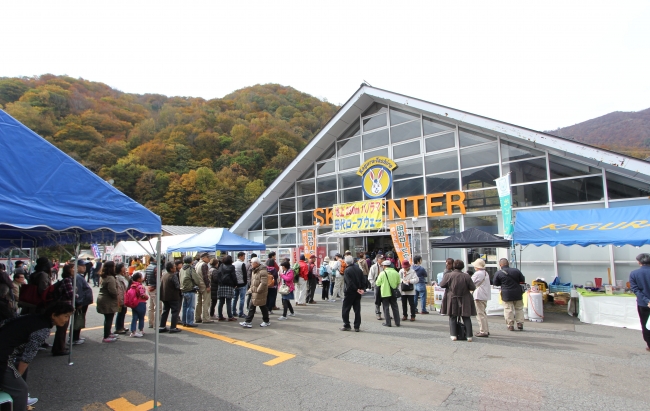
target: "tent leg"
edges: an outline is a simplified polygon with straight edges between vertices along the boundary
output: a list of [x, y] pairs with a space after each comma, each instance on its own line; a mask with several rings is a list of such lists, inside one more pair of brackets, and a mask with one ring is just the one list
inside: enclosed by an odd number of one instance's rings
[[70, 318], [69, 335], [69, 348], [68, 361], [70, 366], [74, 364], [71, 359], [72, 353], [73, 340], [74, 326], [74, 321], [76, 309], [75, 308], [76, 301], [77, 279], [77, 268], [78, 260], [80, 252], [80, 237], [78, 234], [76, 239], [75, 256], [75, 266], [73, 270], [73, 298], [72, 302], [73, 312]]
[[158, 409], [158, 403], [157, 399], [158, 395], [158, 365], [159, 343], [159, 330], [161, 311], [160, 301], [161, 271], [161, 235], [158, 235], [158, 239], [156, 247], [156, 263], [157, 267], [156, 276], [156, 298], [154, 318], [155, 347], [154, 366], [154, 384], [153, 407], [154, 409]]

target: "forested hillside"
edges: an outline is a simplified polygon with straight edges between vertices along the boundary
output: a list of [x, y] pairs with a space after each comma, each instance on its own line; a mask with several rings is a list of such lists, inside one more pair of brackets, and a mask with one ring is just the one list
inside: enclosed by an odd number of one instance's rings
[[560, 128], [548, 132], [551, 134], [622, 153], [628, 155], [643, 158], [650, 156], [650, 108], [636, 112], [614, 112], [571, 126]]
[[164, 224], [195, 225], [229, 227], [295, 157], [315, 134], [336, 113], [337, 107], [289, 87], [274, 84], [258, 85], [238, 90], [220, 99], [207, 100], [189, 97], [170, 97], [154, 94], [142, 95], [123, 93], [104, 84], [64, 76], [44, 75], [31, 78], [0, 78], [0, 107], [106, 180], [113, 179], [115, 186], [162, 217]]

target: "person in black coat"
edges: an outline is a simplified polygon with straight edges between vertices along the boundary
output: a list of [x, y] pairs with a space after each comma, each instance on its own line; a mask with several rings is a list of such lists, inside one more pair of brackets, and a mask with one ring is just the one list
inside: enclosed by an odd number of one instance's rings
[[[219, 268], [217, 274], [219, 288], [217, 292], [217, 296], [219, 300], [217, 308], [218, 320], [221, 321], [236, 321], [232, 311], [232, 301], [238, 281], [236, 275], [232, 257], [230, 255], [226, 255], [223, 259], [222, 263]], [[226, 304], [227, 318], [223, 317], [223, 305]]]
[[43, 314], [35, 314], [17, 317], [0, 323], [0, 389], [10, 395], [13, 401], [13, 410], [18, 411], [23, 411], [27, 410], [28, 388], [25, 378], [28, 366], [38, 352], [39, 348], [50, 334], [50, 330], [54, 326], [64, 327], [68, 322], [73, 311], [73, 307], [69, 304], [64, 302], [56, 302], [47, 308]]
[[523, 312], [523, 293], [521, 284], [525, 284], [525, 278], [518, 268], [510, 268], [508, 260], [504, 258], [499, 260], [500, 270], [495, 273], [494, 277], [493, 286], [501, 286], [501, 298], [504, 304], [504, 316], [509, 330], [514, 332], [514, 324], [516, 320], [518, 330], [523, 330], [524, 315]]
[[340, 331], [351, 331], [349, 318], [350, 312], [350, 308], [354, 310], [355, 317], [354, 322], [354, 329], [357, 333], [360, 329], [361, 320], [360, 305], [361, 297], [365, 291], [366, 280], [360, 267], [354, 263], [353, 256], [349, 255], [344, 258], [347, 266], [344, 272], [344, 283], [345, 287], [344, 296], [342, 307], [342, 312], [343, 326]]

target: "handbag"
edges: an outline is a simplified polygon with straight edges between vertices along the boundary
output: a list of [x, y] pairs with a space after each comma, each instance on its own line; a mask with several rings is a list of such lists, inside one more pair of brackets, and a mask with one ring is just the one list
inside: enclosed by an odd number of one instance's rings
[[388, 276], [384, 271], [384, 275], [386, 276], [386, 281], [391, 291], [391, 296], [396, 298], [400, 298], [401, 297], [401, 293], [399, 289], [400, 288], [394, 288], [392, 287], [388, 278]]
[[281, 285], [278, 289], [278, 293], [282, 295], [287, 295], [290, 293], [290, 289], [283, 279]]
[[86, 323], [85, 318], [81, 309], [77, 309], [75, 313], [73, 326], [73, 330], [80, 330], [86, 327]]
[[461, 321], [461, 317], [456, 317], [456, 336], [457, 340], [462, 341], [467, 340], [467, 335], [465, 326], [464, 322]]
[[413, 291], [414, 289], [414, 285], [409, 283], [410, 284], [406, 284], [400, 281], [401, 287], [401, 291], [405, 292], [409, 291]]

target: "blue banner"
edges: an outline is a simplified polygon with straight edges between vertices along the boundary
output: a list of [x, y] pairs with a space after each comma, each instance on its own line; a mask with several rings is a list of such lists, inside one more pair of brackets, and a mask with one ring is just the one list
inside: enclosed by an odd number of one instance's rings
[[626, 245], [641, 246], [650, 243], [650, 206], [638, 206], [604, 209], [577, 210], [563, 211], [521, 211], [517, 213], [514, 234], [514, 243], [523, 245], [532, 244], [537, 246], [544, 245], [578, 245], [582, 246], [595, 245], [614, 245], [619, 246]]

